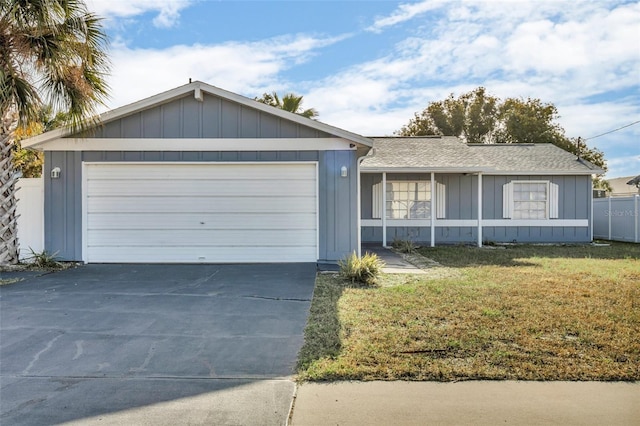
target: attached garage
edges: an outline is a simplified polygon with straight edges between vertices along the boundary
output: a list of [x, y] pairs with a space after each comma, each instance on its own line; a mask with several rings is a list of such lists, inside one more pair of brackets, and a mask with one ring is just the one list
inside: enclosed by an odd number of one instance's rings
[[317, 163], [252, 163], [246, 164], [186, 163], [84, 163], [84, 186], [85, 260], [89, 262], [271, 262], [279, 261], [300, 262], [315, 262], [318, 258]]
[[358, 179], [359, 159], [368, 153], [373, 142], [368, 138], [310, 119], [275, 108], [201, 82], [194, 82], [100, 115], [100, 125], [80, 132], [59, 128], [24, 141], [23, 146], [44, 152], [44, 249], [62, 260], [97, 263], [222, 263], [263, 262], [335, 262], [359, 248], [358, 203]]

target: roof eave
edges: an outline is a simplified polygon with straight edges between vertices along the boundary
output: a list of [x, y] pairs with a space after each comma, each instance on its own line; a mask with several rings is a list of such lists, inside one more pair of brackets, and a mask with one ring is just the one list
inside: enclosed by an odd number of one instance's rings
[[361, 172], [366, 173], [379, 173], [383, 172], [394, 173], [428, 173], [432, 172], [441, 173], [487, 173], [491, 171], [490, 169], [479, 167], [388, 167], [380, 166], [370, 167], [362, 165]]
[[579, 171], [573, 170], [531, 170], [521, 171], [523, 170], [515, 171], [508, 171], [502, 170], [498, 171], [494, 171], [489, 174], [494, 175], [592, 175], [601, 174], [605, 171], [601, 169], [596, 169], [594, 170], [583, 170]]
[[384, 172], [391, 173], [427, 173], [431, 172], [442, 173], [481, 173], [489, 175], [591, 175], [605, 173], [600, 169], [586, 171], [558, 170], [541, 170], [511, 171], [497, 170], [486, 167], [475, 167], [471, 168], [467, 167], [382, 167], [384, 166], [369, 167], [364, 165], [360, 168], [362, 173], [380, 173]]

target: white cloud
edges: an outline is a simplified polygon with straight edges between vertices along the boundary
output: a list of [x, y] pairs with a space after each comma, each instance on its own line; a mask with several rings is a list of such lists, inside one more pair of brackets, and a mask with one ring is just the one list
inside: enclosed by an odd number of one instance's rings
[[636, 176], [640, 174], [640, 155], [630, 155], [628, 156], [609, 158], [607, 161], [609, 170], [606, 174], [606, 178], [611, 178], [627, 176]]
[[[401, 4], [390, 16], [377, 18], [366, 30], [372, 32], [399, 30], [400, 24], [410, 22], [400, 33], [393, 33], [397, 44], [383, 47], [385, 54], [329, 73], [312, 81], [291, 81], [294, 67], [314, 59], [322, 47], [356, 35], [323, 38], [299, 34], [252, 42], [230, 42], [214, 45], [183, 45], [160, 49], [135, 49], [117, 43], [113, 50], [114, 74], [110, 84], [117, 89], [112, 105], [117, 106], [187, 83], [189, 76], [250, 97], [268, 90], [291, 90], [305, 96], [305, 106], [317, 108], [323, 122], [366, 135], [385, 135], [397, 130], [431, 101], [443, 99], [451, 93], [458, 95], [481, 85], [499, 97], [532, 97], [556, 104], [561, 115], [560, 122], [570, 136], [588, 137], [634, 121], [640, 116], [639, 81], [640, 3], [619, 4], [607, 2], [520, 2], [468, 1], [456, 3], [426, 1]], [[106, 16], [133, 18], [143, 13], [158, 12], [156, 24], [172, 24], [189, 2], [155, 1], [119, 1], [93, 0]], [[593, 144], [613, 159], [639, 155], [640, 125], [627, 130], [594, 140]], [[616, 174], [630, 163], [610, 161], [610, 174]], [[609, 102], [608, 93], [617, 93], [618, 101]]]
[[378, 33], [382, 31], [385, 28], [397, 25], [410, 20], [427, 12], [438, 8], [443, 5], [443, 1], [435, 0], [428, 0], [418, 3], [409, 3], [401, 4], [390, 16], [384, 17], [380, 17], [366, 30]]
[[187, 83], [189, 79], [200, 80], [231, 91], [249, 96], [256, 96], [262, 94], [266, 87], [278, 87], [283, 85], [278, 74], [295, 64], [308, 60], [317, 49], [336, 42], [345, 37], [321, 38], [301, 34], [301, 35], [279, 37], [255, 42], [230, 42], [214, 45], [178, 45], [163, 49], [140, 49], [130, 48], [124, 44], [114, 44], [111, 53], [113, 71], [109, 82], [110, 86], [117, 89], [109, 103], [111, 107], [117, 107]]
[[156, 27], [167, 28], [173, 27], [179, 20], [181, 10], [189, 6], [193, 2], [190, 0], [87, 0], [88, 9], [109, 21], [113, 18], [132, 18], [150, 12], [156, 12], [159, 14], [153, 19], [153, 23]]

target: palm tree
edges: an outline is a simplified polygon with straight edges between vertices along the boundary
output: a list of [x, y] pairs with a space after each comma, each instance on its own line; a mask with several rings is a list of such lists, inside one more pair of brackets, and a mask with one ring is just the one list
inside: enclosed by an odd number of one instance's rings
[[82, 0], [1, 0], [0, 5], [0, 108], [0, 264], [17, 263], [18, 257], [15, 186], [16, 178], [13, 160], [16, 132], [17, 128], [27, 128], [38, 119], [43, 106], [49, 102], [58, 111], [68, 112], [67, 125], [78, 131], [94, 121], [96, 105], [104, 103], [107, 93], [105, 78], [110, 66], [106, 55], [106, 36], [101, 27], [100, 19], [87, 11], [86, 6]]
[[255, 98], [256, 101], [290, 112], [300, 115], [307, 118], [316, 118], [319, 114], [313, 107], [302, 111], [303, 96], [298, 96], [293, 93], [287, 93], [281, 100], [275, 91], [270, 94], [268, 93], [264, 93], [261, 98]]

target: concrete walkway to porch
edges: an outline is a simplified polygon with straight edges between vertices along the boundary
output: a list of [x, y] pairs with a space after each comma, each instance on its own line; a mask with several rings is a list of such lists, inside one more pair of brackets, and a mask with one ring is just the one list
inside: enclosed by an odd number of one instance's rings
[[[389, 249], [377, 244], [362, 244], [362, 253], [363, 255], [368, 252], [378, 255], [378, 257], [384, 261], [385, 265], [383, 269], [383, 273], [400, 274], [426, 274], [425, 270], [415, 265], [407, 260], [399, 254]], [[438, 266], [437, 265], [434, 261], [434, 266]]]

